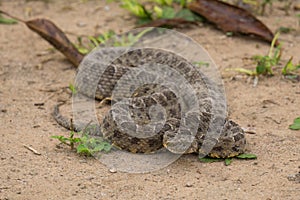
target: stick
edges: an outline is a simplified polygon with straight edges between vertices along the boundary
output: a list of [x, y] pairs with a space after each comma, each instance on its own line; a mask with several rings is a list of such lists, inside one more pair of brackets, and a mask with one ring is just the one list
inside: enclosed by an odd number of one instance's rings
[[41, 155], [41, 153], [40, 153], [36, 150], [29, 146], [25, 144], [23, 144], [24, 147], [31, 151], [35, 154], [37, 155]]

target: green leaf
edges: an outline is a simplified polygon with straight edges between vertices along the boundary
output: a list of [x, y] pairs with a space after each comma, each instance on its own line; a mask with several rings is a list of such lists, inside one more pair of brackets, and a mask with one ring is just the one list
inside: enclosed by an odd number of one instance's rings
[[180, 10], [179, 12], [177, 12], [175, 17], [177, 18], [181, 18], [189, 21], [202, 21], [202, 18], [196, 15], [188, 9], [184, 9]]
[[259, 62], [256, 67], [256, 73], [259, 74], [265, 74], [267, 70], [266, 71], [266, 66], [264, 62]]
[[67, 138], [63, 136], [54, 135], [56, 136], [51, 136], [51, 138], [58, 139], [59, 141], [64, 142], [68, 141], [68, 138]]
[[162, 14], [161, 18], [166, 19], [173, 19], [175, 17], [176, 13], [174, 9], [174, 8], [166, 6], [165, 5], [162, 9]]
[[157, 17], [157, 18], [161, 18], [163, 14], [163, 12], [162, 8], [161, 8], [158, 6], [154, 6], [154, 8], [153, 9]]
[[268, 74], [272, 75], [273, 74], [272, 70], [272, 66], [275, 64], [273, 59], [268, 56], [264, 56], [259, 60], [258, 61], [256, 68], [256, 73], [259, 74], [264, 74], [264, 75]]
[[5, 18], [0, 14], [0, 24], [5, 24], [9, 25], [18, 23], [18, 21], [17, 20]]
[[232, 159], [230, 158], [226, 158], [225, 161], [225, 165], [228, 166], [232, 163]]
[[203, 158], [199, 158], [200, 161], [206, 163], [219, 162], [223, 160], [224, 159], [214, 158], [209, 157], [205, 157]]
[[77, 49], [81, 54], [85, 54], [84, 55], [89, 53], [90, 51], [90, 50], [84, 47], [76, 46]]
[[108, 40], [116, 35], [116, 34], [113, 30], [109, 30], [109, 31], [99, 35], [96, 39], [97, 39], [99, 43], [104, 43]]
[[73, 138], [69, 140], [72, 142], [75, 143], [81, 143], [82, 142], [81, 138]]
[[79, 144], [81, 145], [78, 145], [76, 149], [77, 149], [77, 153], [82, 154], [89, 156], [91, 156], [91, 151], [83, 144]]
[[293, 124], [289, 126], [290, 129], [295, 130], [300, 130], [300, 117], [299, 117], [295, 119]]
[[237, 156], [236, 157], [236, 158], [243, 159], [255, 159], [258, 157], [254, 154], [241, 154]]
[[121, 8], [122, 6], [125, 10], [126, 9], [133, 14], [138, 17], [143, 18], [151, 18], [151, 16], [147, 11], [142, 4], [138, 3], [138, 1], [136, 0], [123, 0], [122, 3]]
[[164, 0], [165, 4], [169, 5], [170, 6], [173, 2], [173, 0]]
[[94, 47], [97, 47], [99, 45], [99, 41], [97, 40], [98, 39], [92, 36], [88, 36], [89, 41], [90, 40]]

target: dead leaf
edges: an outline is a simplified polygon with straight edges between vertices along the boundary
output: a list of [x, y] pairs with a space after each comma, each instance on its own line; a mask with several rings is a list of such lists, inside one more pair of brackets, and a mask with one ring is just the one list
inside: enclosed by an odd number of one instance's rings
[[70, 41], [61, 29], [57, 27], [54, 23], [49, 20], [45, 19], [36, 19], [28, 21], [25, 21], [19, 18], [12, 16], [9, 14], [5, 12], [0, 10], [0, 13], [2, 13], [10, 17], [26, 24], [28, 28], [37, 33], [43, 38], [46, 40], [58, 50], [67, 57], [68, 60], [77, 67], [83, 58], [84, 57], [75, 47]]
[[187, 5], [189, 6], [187, 7], [192, 11], [202, 16], [208, 20], [208, 21], [213, 23], [217, 25], [220, 29], [226, 32], [240, 33], [253, 35], [266, 41], [271, 43], [274, 36], [274, 34], [259, 20], [249, 12], [246, 10], [230, 4], [216, 0], [197, 0]]
[[33, 19], [35, 20], [26, 21], [25, 24], [32, 30], [37, 33], [43, 38], [46, 40], [58, 50], [62, 53], [77, 67], [83, 58], [83, 55], [78, 52], [78, 51], [73, 45], [60, 28], [59, 28], [52, 22], [46, 19]]
[[177, 27], [184, 24], [192, 24], [197, 25], [197, 22], [187, 20], [179, 18], [175, 18], [171, 19], [160, 19], [154, 20], [148, 23], [138, 26], [138, 28], [147, 27]]

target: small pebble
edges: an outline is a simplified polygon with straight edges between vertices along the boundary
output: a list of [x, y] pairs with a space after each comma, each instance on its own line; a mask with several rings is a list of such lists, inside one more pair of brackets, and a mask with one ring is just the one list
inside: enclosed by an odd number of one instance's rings
[[194, 184], [188, 183], [184, 186], [189, 187], [193, 187], [193, 185]]
[[114, 173], [118, 172], [117, 171], [115, 168], [111, 168], [110, 167], [109, 172]]

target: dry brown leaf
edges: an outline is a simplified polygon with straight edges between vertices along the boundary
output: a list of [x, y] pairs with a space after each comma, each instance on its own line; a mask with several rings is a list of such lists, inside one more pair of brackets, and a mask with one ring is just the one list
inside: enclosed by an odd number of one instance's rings
[[274, 36], [274, 34], [270, 31], [268, 27], [263, 24], [263, 23], [250, 13], [246, 10], [230, 4], [216, 0], [197, 0], [187, 5], [189, 6], [187, 7], [192, 11], [202, 16], [208, 20], [208, 21], [213, 23], [217, 25], [220, 29], [226, 32], [239, 33], [253, 35], [266, 41], [271, 43]]
[[78, 51], [70, 41], [61, 29], [57, 27], [54, 23], [46, 19], [33, 19], [35, 20], [26, 21], [25, 23], [28, 27], [29, 28], [40, 35], [40, 36], [46, 40], [58, 50], [66, 56], [70, 62], [76, 66], [78, 66], [84, 56], [78, 52]]
[[45, 19], [36, 19], [28, 21], [25, 21], [16, 17], [14, 17], [9, 14], [5, 12], [0, 10], [0, 13], [2, 13], [10, 17], [26, 24], [28, 28], [37, 33], [43, 38], [46, 40], [58, 50], [67, 57], [68, 60], [77, 67], [78, 67], [80, 63], [84, 56], [77, 50], [64, 33], [61, 29], [57, 27], [54, 23], [49, 20]]

